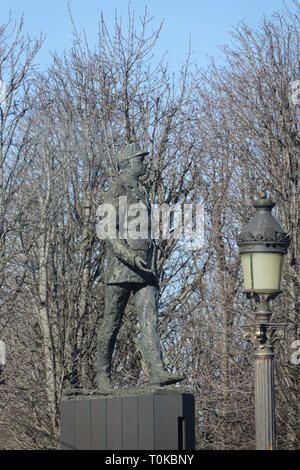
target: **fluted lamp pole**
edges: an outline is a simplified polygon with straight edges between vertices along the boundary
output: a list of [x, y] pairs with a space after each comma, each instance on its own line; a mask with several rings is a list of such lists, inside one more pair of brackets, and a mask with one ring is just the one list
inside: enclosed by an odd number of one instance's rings
[[289, 236], [285, 233], [280, 225], [272, 215], [271, 211], [275, 204], [271, 199], [267, 198], [267, 193], [263, 191], [253, 205], [256, 210], [255, 214], [237, 237], [237, 241], [241, 256], [244, 281], [244, 291], [248, 298], [253, 297], [257, 302], [258, 306], [255, 312], [255, 323], [244, 327], [244, 337], [254, 345], [255, 369], [255, 406], [256, 450], [272, 450], [276, 448], [275, 433], [274, 386], [274, 342], [284, 336], [284, 324], [275, 324], [270, 321], [272, 313], [269, 307], [269, 300], [274, 298], [281, 292], [284, 256], [287, 252], [290, 241]]

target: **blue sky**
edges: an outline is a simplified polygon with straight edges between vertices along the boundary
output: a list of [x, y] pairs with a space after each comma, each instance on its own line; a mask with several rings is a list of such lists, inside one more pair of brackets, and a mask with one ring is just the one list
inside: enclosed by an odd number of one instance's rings
[[[230, 41], [229, 31], [241, 20], [254, 27], [258, 25], [264, 14], [270, 17], [274, 11], [283, 9], [284, 4], [282, 0], [131, 0], [130, 4], [135, 13], [136, 18], [142, 15], [146, 6], [153, 19], [153, 27], [158, 25], [163, 19], [164, 23], [157, 49], [158, 55], [168, 51], [168, 61], [172, 70], [177, 71], [184, 62], [188, 48], [189, 39], [191, 35], [193, 58], [201, 67], [207, 63], [206, 55], [211, 55], [217, 58], [221, 56], [218, 46]], [[59, 53], [64, 50], [68, 50], [71, 44], [72, 30], [68, 12], [68, 2], [64, 0], [9, 0], [5, 5], [1, 4], [1, 24], [5, 23], [11, 10], [14, 18], [19, 18], [23, 12], [25, 16], [24, 32], [28, 32], [30, 36], [38, 36], [41, 31], [46, 35], [46, 40], [38, 58], [42, 66], [50, 61], [49, 51], [55, 50]], [[69, 0], [71, 11], [78, 29], [85, 29], [91, 48], [97, 43], [98, 24], [100, 16], [102, 10], [108, 30], [113, 31], [115, 11], [126, 20], [128, 8], [128, 0]], [[287, 6], [294, 10], [293, 0], [284, 0]]]

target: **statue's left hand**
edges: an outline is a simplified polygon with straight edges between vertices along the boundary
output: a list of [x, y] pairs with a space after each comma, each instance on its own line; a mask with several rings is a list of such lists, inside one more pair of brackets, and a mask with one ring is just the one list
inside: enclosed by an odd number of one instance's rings
[[153, 274], [153, 272], [149, 267], [148, 269], [147, 264], [142, 257], [138, 256], [136, 256], [135, 259], [135, 263], [136, 267], [142, 271], [149, 272]]

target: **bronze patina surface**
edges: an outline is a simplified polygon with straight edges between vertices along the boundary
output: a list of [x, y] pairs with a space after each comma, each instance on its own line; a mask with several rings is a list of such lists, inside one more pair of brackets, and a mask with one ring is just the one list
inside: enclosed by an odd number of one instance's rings
[[[140, 177], [146, 173], [144, 158], [148, 153], [142, 150], [138, 143], [131, 143], [126, 146], [118, 153], [117, 158], [120, 171], [119, 177], [106, 192], [104, 202], [111, 205], [115, 209], [116, 219], [116, 237], [106, 239], [107, 259], [105, 279], [106, 284], [104, 316], [102, 324], [99, 329], [98, 338], [96, 368], [98, 390], [111, 390], [111, 371], [112, 357], [119, 329], [122, 323], [123, 313], [132, 292], [134, 300], [140, 326], [140, 335], [139, 339], [143, 357], [143, 362], [146, 366], [147, 385], [167, 385], [182, 381], [183, 377], [168, 372], [163, 361], [157, 330], [158, 310], [158, 279], [156, 265], [156, 249], [155, 241], [151, 239], [151, 208], [145, 187], [141, 184]], [[128, 208], [134, 204], [142, 204], [147, 218], [147, 234], [138, 238], [130, 236], [130, 229], [124, 238], [122, 232], [124, 226], [123, 215], [120, 209], [120, 199], [125, 197]], [[128, 210], [126, 226], [130, 227], [130, 222], [137, 215], [131, 216]]]

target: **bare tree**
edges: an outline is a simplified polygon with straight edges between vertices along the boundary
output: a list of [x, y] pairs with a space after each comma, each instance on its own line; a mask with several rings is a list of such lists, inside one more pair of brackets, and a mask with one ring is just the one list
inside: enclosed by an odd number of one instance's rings
[[[235, 229], [241, 227], [251, 215], [252, 200], [257, 190], [266, 187], [277, 204], [279, 218], [292, 237], [285, 278], [285, 294], [273, 307], [275, 320], [288, 322], [286, 339], [276, 356], [277, 430], [279, 448], [297, 448], [299, 421], [299, 368], [289, 362], [290, 345], [299, 335], [299, 181], [299, 107], [291, 98], [291, 86], [299, 73], [299, 13], [294, 15], [286, 11], [270, 20], [265, 19], [260, 29], [252, 31], [243, 23], [233, 33], [235, 45], [224, 48], [225, 63], [221, 68], [212, 63], [208, 71], [197, 70], [192, 74], [189, 54], [183, 69], [175, 76], [170, 76], [164, 59], [156, 60], [155, 49], [162, 26], [153, 31], [148, 14], [137, 21], [129, 9], [128, 28], [117, 17], [114, 32], [110, 34], [101, 16], [98, 46], [91, 50], [83, 32], [78, 32], [75, 23], [73, 47], [61, 57], [55, 54], [49, 70], [35, 75], [31, 94], [24, 87], [23, 94], [30, 106], [18, 120], [17, 140], [8, 139], [11, 166], [1, 174], [7, 177], [5, 213], [12, 216], [13, 233], [6, 230], [4, 253], [15, 253], [5, 267], [12, 291], [19, 293], [12, 304], [5, 303], [4, 313], [12, 311], [13, 323], [5, 324], [5, 335], [10, 338], [9, 351], [15, 351], [5, 370], [7, 409], [5, 424], [14, 431], [19, 448], [56, 448], [59, 434], [59, 405], [64, 387], [90, 388], [95, 386], [94, 362], [97, 330], [101, 327], [104, 285], [104, 246], [96, 236], [96, 211], [105, 191], [117, 174], [116, 151], [127, 142], [139, 140], [149, 152], [148, 175], [145, 181], [152, 203], [174, 207], [201, 204], [205, 210], [204, 246], [196, 250], [188, 250], [186, 240], [174, 238], [177, 224], [173, 213], [170, 218], [169, 238], [158, 239], [158, 260], [160, 280], [159, 329], [164, 356], [169, 369], [187, 374], [186, 387], [195, 394], [197, 449], [229, 449], [254, 448], [254, 422], [252, 360], [251, 348], [242, 341], [242, 326], [252, 318], [252, 306], [243, 298], [240, 262], [235, 241]], [[143, 369], [139, 341], [139, 326], [133, 305], [129, 302], [115, 351], [112, 376], [115, 386], [135, 386], [141, 382]], [[24, 364], [22, 371], [17, 365], [22, 359]]]
[[[240, 275], [236, 264], [231, 265], [236, 256], [235, 247], [231, 245], [234, 238], [232, 228], [241, 227], [252, 213], [252, 199], [262, 187], [266, 187], [278, 206], [277, 216], [292, 238], [292, 246], [287, 257], [284, 292], [280, 300], [273, 303], [274, 320], [287, 322], [286, 338], [276, 357], [277, 370], [276, 383], [277, 404], [276, 413], [279, 448], [298, 448], [299, 444], [296, 429], [299, 429], [299, 406], [295, 397], [299, 388], [299, 369], [289, 363], [290, 343], [299, 336], [299, 306], [297, 298], [299, 287], [299, 187], [299, 108], [291, 98], [292, 83], [299, 77], [299, 5], [296, 1], [298, 8], [297, 14], [286, 11], [276, 15], [270, 20], [264, 19], [260, 28], [254, 31], [242, 23], [233, 33], [234, 46], [224, 48], [225, 66], [219, 67], [212, 62], [210, 70], [205, 75], [206, 87], [199, 86], [199, 96], [204, 108], [212, 112], [213, 117], [207, 125], [215, 144], [221, 139], [222, 149], [215, 150], [222, 158], [222, 176], [217, 180], [218, 202], [226, 198], [223, 219], [218, 218], [219, 211], [213, 211], [217, 220], [212, 229], [215, 234], [215, 248], [218, 252], [219, 268], [222, 273], [217, 286], [222, 292], [220, 300], [238, 289], [231, 282], [221, 287], [226, 278], [226, 272], [230, 273], [229, 279], [235, 279], [238, 287]], [[228, 370], [228, 349], [224, 348], [229, 334], [233, 339], [232, 314], [226, 315], [226, 304], [222, 303], [221, 376]], [[224, 258], [224, 247], [229, 248], [228, 256]], [[234, 380], [233, 371], [229, 377], [229, 384]], [[234, 296], [227, 305], [234, 305]], [[228, 419], [224, 426], [228, 429]]]
[[[11, 335], [15, 317], [19, 312], [18, 296], [26, 271], [23, 264], [19, 263], [20, 259], [21, 247], [17, 241], [20, 224], [20, 214], [27, 209], [19, 203], [22, 196], [23, 187], [30, 162], [28, 158], [27, 151], [29, 145], [28, 136], [30, 129], [30, 121], [25, 123], [24, 119], [29, 110], [29, 99], [36, 56], [43, 42], [43, 37], [31, 40], [28, 36], [23, 36], [23, 18], [18, 23], [10, 17], [7, 22], [0, 27], [0, 134], [0, 278], [1, 298], [0, 331], [1, 339], [5, 340], [10, 359], [14, 340]], [[12, 400], [4, 391], [4, 399], [1, 405], [1, 422], [5, 412], [6, 405]], [[2, 388], [5, 387], [6, 366], [3, 372]], [[16, 370], [10, 370], [11, 374], [16, 375]]]
[[[22, 435], [25, 447], [52, 447], [56, 445], [59, 429], [58, 407], [63, 387], [94, 387], [95, 332], [101, 327], [103, 295], [103, 246], [95, 236], [96, 210], [104, 190], [116, 173], [115, 151], [126, 142], [137, 139], [149, 146], [150, 153], [148, 186], [153, 202], [172, 204], [192, 202], [198, 191], [196, 183], [197, 172], [190, 158], [191, 152], [197, 152], [190, 129], [193, 101], [193, 88], [188, 71], [188, 61], [177, 81], [171, 80], [162, 61], [154, 67], [148, 62], [161, 28], [147, 36], [148, 18], [146, 13], [138, 34], [132, 17], [126, 35], [117, 20], [114, 37], [110, 37], [103, 21], [100, 29], [98, 50], [93, 53], [74, 27], [75, 41], [70, 53], [61, 58], [54, 56], [52, 65], [47, 72], [38, 74], [33, 82], [35, 89], [31, 97], [30, 113], [23, 125], [30, 123], [29, 142], [27, 151], [30, 167], [23, 185], [22, 202], [28, 208], [20, 216], [18, 244], [23, 249], [20, 263], [26, 266], [26, 275], [20, 288], [23, 318], [30, 319], [24, 331], [18, 335], [18, 350], [28, 358], [34, 350], [38, 358], [36, 366], [28, 374], [16, 375], [15, 383], [19, 380], [24, 386], [15, 392], [15, 396], [21, 394], [26, 410], [34, 409], [34, 416], [29, 412], [18, 419], [16, 434]], [[184, 347], [184, 340], [175, 330], [180, 324], [178, 308], [191, 295], [196, 274], [196, 260], [182, 248], [176, 252], [176, 240], [171, 238], [160, 243], [159, 262], [163, 291], [160, 329], [163, 340], [167, 362], [170, 368], [181, 368], [179, 351]], [[139, 332], [135, 314], [129, 306], [116, 352], [114, 380], [116, 385], [133, 385], [140, 380]], [[17, 409], [11, 415], [11, 428], [16, 420]]]

